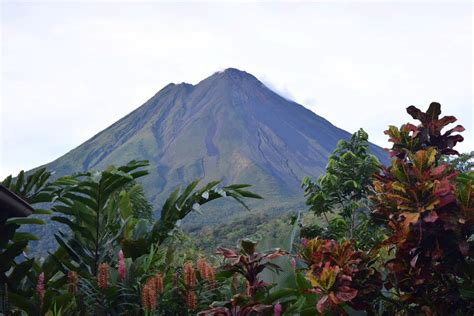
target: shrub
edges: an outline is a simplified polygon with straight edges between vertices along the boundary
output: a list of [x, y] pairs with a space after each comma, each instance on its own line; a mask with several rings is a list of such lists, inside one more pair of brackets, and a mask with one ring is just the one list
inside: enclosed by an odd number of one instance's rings
[[[440, 104], [432, 103], [426, 113], [411, 105], [407, 110], [410, 115], [422, 123], [417, 126], [408, 123], [398, 128], [392, 126], [386, 132], [394, 144], [390, 152], [393, 159], [390, 167], [384, 167], [382, 173], [376, 176], [374, 183], [374, 193], [371, 197], [374, 207], [374, 215], [382, 219], [390, 233], [389, 238], [383, 243], [394, 252], [393, 258], [385, 263], [388, 273], [385, 287], [392, 290], [392, 294], [400, 303], [405, 313], [425, 313], [431, 315], [472, 314], [474, 310], [473, 300], [463, 295], [463, 287], [473, 280], [472, 269], [473, 247], [469, 245], [468, 238], [472, 233], [473, 225], [473, 199], [472, 182], [456, 184], [455, 179], [459, 175], [439, 159], [444, 155], [458, 154], [454, 149], [456, 143], [463, 140], [462, 136], [452, 133], [464, 131], [463, 127], [459, 125], [443, 133], [442, 129], [448, 124], [457, 121], [453, 116], [440, 117]], [[463, 192], [464, 198], [460, 198], [459, 192]]]

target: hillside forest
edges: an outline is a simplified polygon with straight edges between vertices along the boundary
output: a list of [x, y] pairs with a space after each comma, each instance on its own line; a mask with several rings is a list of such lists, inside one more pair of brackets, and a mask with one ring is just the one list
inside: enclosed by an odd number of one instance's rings
[[[4, 179], [2, 184], [35, 208], [33, 216], [2, 219], [0, 223], [0, 312], [9, 315], [276, 315], [474, 315], [474, 187], [473, 154], [459, 154], [454, 147], [464, 139], [460, 134], [465, 129], [460, 125], [447, 127], [457, 120], [452, 116], [441, 116], [441, 104], [431, 103], [426, 113], [412, 105], [405, 110], [417, 122], [388, 127], [385, 133], [391, 143], [389, 165], [383, 165], [369, 150], [368, 136], [362, 128], [346, 140], [341, 140], [329, 158], [324, 172], [318, 179], [304, 178], [301, 184], [301, 193], [306, 199], [307, 211], [287, 217], [270, 218], [247, 206], [248, 202], [263, 197], [253, 192], [250, 184], [221, 185], [218, 181], [203, 184], [198, 180], [178, 187], [163, 202], [158, 215], [153, 215], [153, 206], [145, 197], [141, 179], [147, 176], [147, 160], [133, 160], [124, 165], [53, 178], [51, 171], [44, 168]], [[217, 200], [247, 209], [250, 217], [240, 223], [226, 223], [208, 233], [205, 249], [181, 227], [181, 221], [191, 214], [206, 212], [205, 205]], [[53, 221], [59, 225], [50, 251], [33, 252], [34, 242], [44, 237], [33, 233], [32, 227]], [[237, 246], [212, 249], [213, 239], [241, 233]]]

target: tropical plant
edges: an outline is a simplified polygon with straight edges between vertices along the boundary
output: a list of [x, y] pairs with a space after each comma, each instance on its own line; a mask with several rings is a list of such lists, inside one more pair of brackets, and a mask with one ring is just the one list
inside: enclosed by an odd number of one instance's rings
[[322, 236], [326, 238], [339, 240], [345, 238], [356, 240], [359, 247], [368, 248], [378, 242], [383, 236], [369, 219], [368, 201], [367, 197], [370, 191], [372, 180], [372, 175], [379, 170], [380, 164], [377, 158], [368, 151], [368, 134], [361, 128], [348, 141], [344, 140], [339, 141], [335, 150], [329, 158], [325, 173], [314, 182], [307, 177], [303, 178], [302, 185], [307, 199], [306, 204], [310, 206], [309, 210], [325, 219], [327, 226], [323, 227], [316, 225], [302, 229], [302, 237], [310, 237]]
[[11, 175], [6, 177], [1, 183], [10, 190], [18, 195], [27, 202], [32, 205], [42, 203], [51, 202], [54, 197], [53, 190], [50, 184], [51, 173], [44, 168], [40, 168], [28, 175], [24, 171], [20, 171], [16, 178]]
[[236, 184], [223, 187], [219, 187], [219, 181], [210, 182], [199, 189], [196, 189], [200, 181], [197, 180], [189, 184], [182, 192], [179, 187], [168, 197], [161, 209], [159, 219], [152, 223], [146, 222], [141, 220], [133, 221], [125, 231], [124, 237], [120, 242], [123, 249], [127, 256], [135, 258], [145, 253], [152, 244], [161, 244], [166, 240], [176, 227], [176, 225], [190, 213], [194, 211], [198, 213], [202, 213], [201, 208], [204, 204], [223, 197], [230, 197], [247, 209], [249, 209], [247, 205], [243, 202], [243, 198], [251, 198], [262, 199], [259, 195], [246, 190], [251, 185], [240, 184]]
[[[43, 298], [39, 299], [35, 304], [32, 304], [19, 293], [24, 285], [29, 282], [28, 277], [31, 277], [31, 271], [35, 265], [35, 259], [28, 257], [25, 253], [31, 241], [38, 240], [38, 237], [26, 231], [18, 229], [23, 225], [26, 227], [30, 225], [40, 225], [45, 224], [45, 221], [37, 216], [32, 217], [16, 217], [0, 220], [0, 284], [2, 295], [1, 309], [4, 311], [10, 310], [9, 304], [23, 307], [31, 312], [38, 310]], [[49, 182], [52, 173], [46, 171], [43, 167], [27, 175], [22, 170], [16, 177], [8, 176], [2, 181], [2, 185], [19, 196], [31, 205], [37, 206], [43, 203], [50, 202], [54, 199], [55, 193]], [[34, 207], [34, 215], [47, 215], [52, 212]]]
[[62, 265], [69, 271], [78, 270], [89, 275], [97, 276], [100, 263], [111, 261], [115, 252], [115, 247], [123, 234], [128, 221], [132, 216], [132, 210], [129, 196], [126, 191], [119, 192], [125, 185], [148, 173], [141, 169], [149, 164], [145, 161], [132, 161], [126, 165], [118, 168], [110, 167], [102, 172], [89, 172], [61, 178], [55, 181], [54, 185], [62, 189], [61, 193], [52, 209], [55, 213], [67, 215], [65, 216], [53, 216], [52, 220], [65, 224], [71, 229], [72, 235], [61, 231], [55, 235], [57, 242], [68, 254], [67, 260], [61, 260]]
[[407, 108], [407, 113], [422, 123], [417, 126], [409, 123], [402, 125], [399, 129], [395, 126], [390, 126], [385, 132], [389, 137], [389, 141], [394, 143], [389, 155], [401, 159], [405, 159], [408, 153], [414, 153], [420, 150], [430, 147], [436, 148], [436, 161], [443, 155], [460, 155], [457, 151], [453, 149], [456, 144], [463, 141], [463, 137], [459, 134], [451, 135], [454, 133], [464, 131], [464, 127], [460, 125], [443, 132], [444, 127], [458, 120], [453, 116], [447, 116], [440, 118], [441, 110], [440, 104], [436, 102], [432, 102], [425, 113], [413, 105]]
[[[244, 239], [240, 241], [240, 248], [237, 250], [226, 248], [219, 248], [216, 253], [224, 257], [224, 264], [221, 268], [223, 272], [220, 273], [232, 279], [233, 291], [234, 294], [229, 301], [221, 302], [215, 302], [212, 306], [212, 308], [199, 313], [199, 315], [230, 315], [241, 316], [255, 314], [260, 314], [272, 308], [274, 306], [263, 303], [269, 294], [268, 292], [271, 286], [258, 277], [266, 268], [277, 273], [282, 269], [276, 264], [269, 261], [288, 254], [280, 249], [269, 250], [264, 252], [256, 252], [257, 243], [248, 239]], [[239, 291], [239, 281], [238, 276], [242, 277], [244, 282], [244, 288]]]
[[[88, 172], [62, 177], [52, 182], [46, 182], [51, 174], [42, 169], [25, 178], [23, 171], [16, 179], [9, 177], [3, 183], [32, 203], [54, 202], [51, 207], [54, 214], [51, 219], [69, 228], [54, 234], [59, 247], [42, 261], [27, 258], [18, 264], [14, 259], [26, 248], [28, 241], [35, 238], [30, 234], [16, 231], [21, 223], [44, 223], [38, 218], [15, 218], [1, 224], [2, 234], [2, 272], [9, 287], [8, 299], [14, 309], [19, 309], [32, 314], [41, 314], [54, 311], [93, 314], [120, 313], [139, 314], [144, 310], [148, 313], [156, 312], [149, 309], [150, 300], [144, 299], [144, 295], [149, 298], [155, 288], [150, 280], [157, 277], [158, 272], [161, 276], [161, 283], [170, 284], [175, 266], [173, 262], [175, 245], [166, 241], [174, 234], [179, 221], [192, 211], [200, 212], [200, 206], [212, 200], [228, 196], [247, 207], [243, 201], [246, 197], [257, 198], [261, 197], [246, 190], [249, 185], [233, 185], [225, 187], [218, 187], [219, 182], [212, 182], [197, 190], [198, 181], [194, 181], [182, 192], [178, 189], [169, 196], [161, 210], [161, 217], [155, 221], [150, 218], [152, 207], [144, 197], [141, 187], [135, 180], [148, 173], [144, 168], [149, 164], [145, 161], [132, 161], [126, 165], [116, 168], [112, 166], [101, 172]], [[181, 299], [183, 307], [186, 297], [174, 295], [179, 292], [179, 286], [168, 286], [171, 290], [156, 299], [167, 301], [164, 305], [177, 307]], [[212, 295], [200, 301], [207, 305], [219, 296]], [[198, 279], [204, 283], [210, 276], [201, 271]], [[51, 213], [41, 210], [37, 213]], [[211, 266], [206, 264], [209, 273]], [[26, 297], [36, 298], [29, 301]]]
[[[133, 161], [119, 168], [110, 167], [103, 172], [85, 173], [58, 179], [54, 184], [61, 191], [52, 210], [64, 216], [53, 216], [52, 219], [68, 226], [72, 234], [65, 232], [60, 232], [54, 236], [61, 248], [51, 256], [59, 263], [63, 277], [72, 272], [77, 273], [79, 280], [79, 290], [76, 295], [76, 299], [87, 304], [78, 304], [77, 309], [86, 308], [89, 312], [98, 313], [114, 311], [118, 313], [128, 310], [140, 310], [139, 293], [146, 279], [155, 273], [158, 267], [154, 263], [158, 259], [156, 249], [171, 236], [178, 222], [192, 211], [200, 212], [200, 206], [210, 201], [223, 197], [229, 196], [245, 206], [242, 199], [246, 197], [261, 198], [245, 189], [249, 185], [234, 185], [221, 188], [217, 187], [220, 182], [211, 182], [200, 189], [196, 190], [199, 181], [195, 181], [186, 187], [184, 191], [175, 190], [165, 202], [161, 210], [159, 219], [153, 222], [148, 219], [134, 217], [136, 206], [130, 192], [136, 186], [130, 186], [137, 178], [148, 174], [143, 168], [149, 165], [144, 161]], [[119, 259], [115, 256], [120, 250], [127, 259], [132, 272], [126, 283], [117, 281], [117, 271], [111, 263]]]
[[128, 194], [133, 212], [133, 218], [153, 220], [153, 207], [148, 200], [145, 195], [144, 189], [142, 185], [136, 181], [132, 181], [125, 185], [123, 190]]
[[386, 262], [388, 273], [385, 286], [389, 289], [393, 289], [392, 294], [402, 306], [402, 311], [406, 313], [425, 313], [431, 315], [472, 314], [474, 310], [472, 296], [468, 297], [463, 290], [469, 283], [472, 287], [472, 273], [473, 247], [469, 246], [468, 238], [472, 234], [474, 209], [472, 204], [473, 194], [471, 180], [456, 184], [457, 173], [447, 164], [442, 162], [441, 157], [445, 155], [458, 154], [453, 148], [456, 143], [463, 140], [462, 136], [451, 133], [465, 130], [459, 125], [442, 134], [442, 129], [448, 124], [457, 121], [453, 116], [440, 117], [441, 109], [439, 103], [432, 103], [426, 113], [412, 106], [406, 110], [413, 118], [421, 121], [420, 125], [405, 124], [399, 129], [392, 126], [386, 132], [394, 144], [390, 153], [394, 158], [390, 167], [384, 167], [382, 173], [376, 176], [374, 187], [375, 191], [371, 198], [374, 204], [374, 215], [382, 219], [390, 231], [390, 237], [383, 243], [394, 251], [394, 258]]
[[365, 253], [361, 251], [355, 251], [349, 240], [339, 243], [333, 240], [326, 240], [317, 238], [309, 240], [303, 239], [300, 255], [309, 268], [305, 277], [310, 282], [312, 287], [311, 291], [320, 295], [315, 309], [322, 314], [327, 309], [336, 314], [346, 314], [344, 307], [348, 305], [354, 309], [363, 310], [373, 313], [372, 307], [372, 303], [377, 297], [382, 285], [380, 273], [373, 267], [376, 257], [373, 253]]
[[457, 156], [443, 156], [441, 157], [442, 161], [450, 165], [450, 167], [461, 174], [470, 173], [474, 172], [474, 151], [469, 152], [471, 153], [464, 153], [460, 154], [456, 157]]

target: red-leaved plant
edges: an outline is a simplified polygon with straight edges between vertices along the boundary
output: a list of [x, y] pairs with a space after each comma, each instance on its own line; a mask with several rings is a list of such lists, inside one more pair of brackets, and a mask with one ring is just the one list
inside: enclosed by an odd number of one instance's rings
[[[394, 144], [390, 152], [393, 159], [390, 167], [384, 168], [381, 174], [375, 176], [374, 193], [371, 197], [374, 207], [374, 215], [384, 220], [391, 236], [383, 243], [394, 251], [394, 258], [385, 263], [389, 274], [385, 287], [391, 289], [406, 313], [423, 313], [431, 315], [473, 314], [474, 304], [466, 299], [460, 291], [460, 283], [473, 276], [467, 275], [468, 265], [472, 264], [473, 252], [470, 248], [467, 240], [472, 232], [473, 208], [458, 199], [454, 180], [458, 174], [452, 171], [448, 164], [441, 162], [440, 156], [458, 154], [453, 148], [456, 143], [463, 140], [462, 136], [451, 134], [465, 130], [459, 125], [443, 133], [442, 128], [457, 120], [453, 116], [439, 117], [441, 112], [439, 103], [432, 103], [426, 113], [411, 105], [407, 110], [412, 117], [421, 121], [420, 125], [405, 124], [399, 129], [392, 125], [386, 133]], [[471, 202], [474, 196], [471, 189], [466, 200]], [[472, 184], [467, 185], [472, 189]]]
[[239, 275], [245, 279], [246, 284], [246, 288], [245, 292], [234, 295], [230, 301], [202, 312], [198, 315], [224, 315], [241, 316], [259, 314], [271, 310], [273, 306], [260, 303], [256, 297], [267, 291], [269, 285], [259, 278], [259, 275], [265, 268], [277, 272], [281, 271], [281, 267], [269, 261], [288, 253], [279, 249], [272, 250], [264, 252], [257, 252], [256, 247], [257, 243], [248, 239], [240, 240], [240, 249], [236, 250], [225, 248], [218, 248], [217, 254], [222, 255], [225, 261], [222, 270], [231, 276]]
[[306, 278], [311, 284], [313, 288], [311, 291], [321, 295], [315, 307], [319, 313], [323, 313], [327, 309], [334, 313], [341, 314], [345, 314], [342, 304], [346, 304], [356, 309], [366, 309], [371, 304], [362, 304], [381, 289], [380, 275], [376, 270], [370, 267], [372, 260], [369, 260], [369, 254], [359, 251], [355, 251], [349, 240], [339, 243], [333, 240], [328, 240], [317, 238], [310, 240], [304, 240], [300, 249], [300, 256], [305, 261], [309, 268], [306, 274]]

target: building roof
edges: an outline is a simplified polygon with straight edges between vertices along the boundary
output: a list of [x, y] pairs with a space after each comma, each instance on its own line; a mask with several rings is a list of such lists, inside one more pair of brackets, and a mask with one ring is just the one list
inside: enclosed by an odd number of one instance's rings
[[14, 193], [6, 187], [0, 184], [0, 219], [5, 220], [12, 217], [26, 217], [32, 214], [34, 210], [26, 201]]

